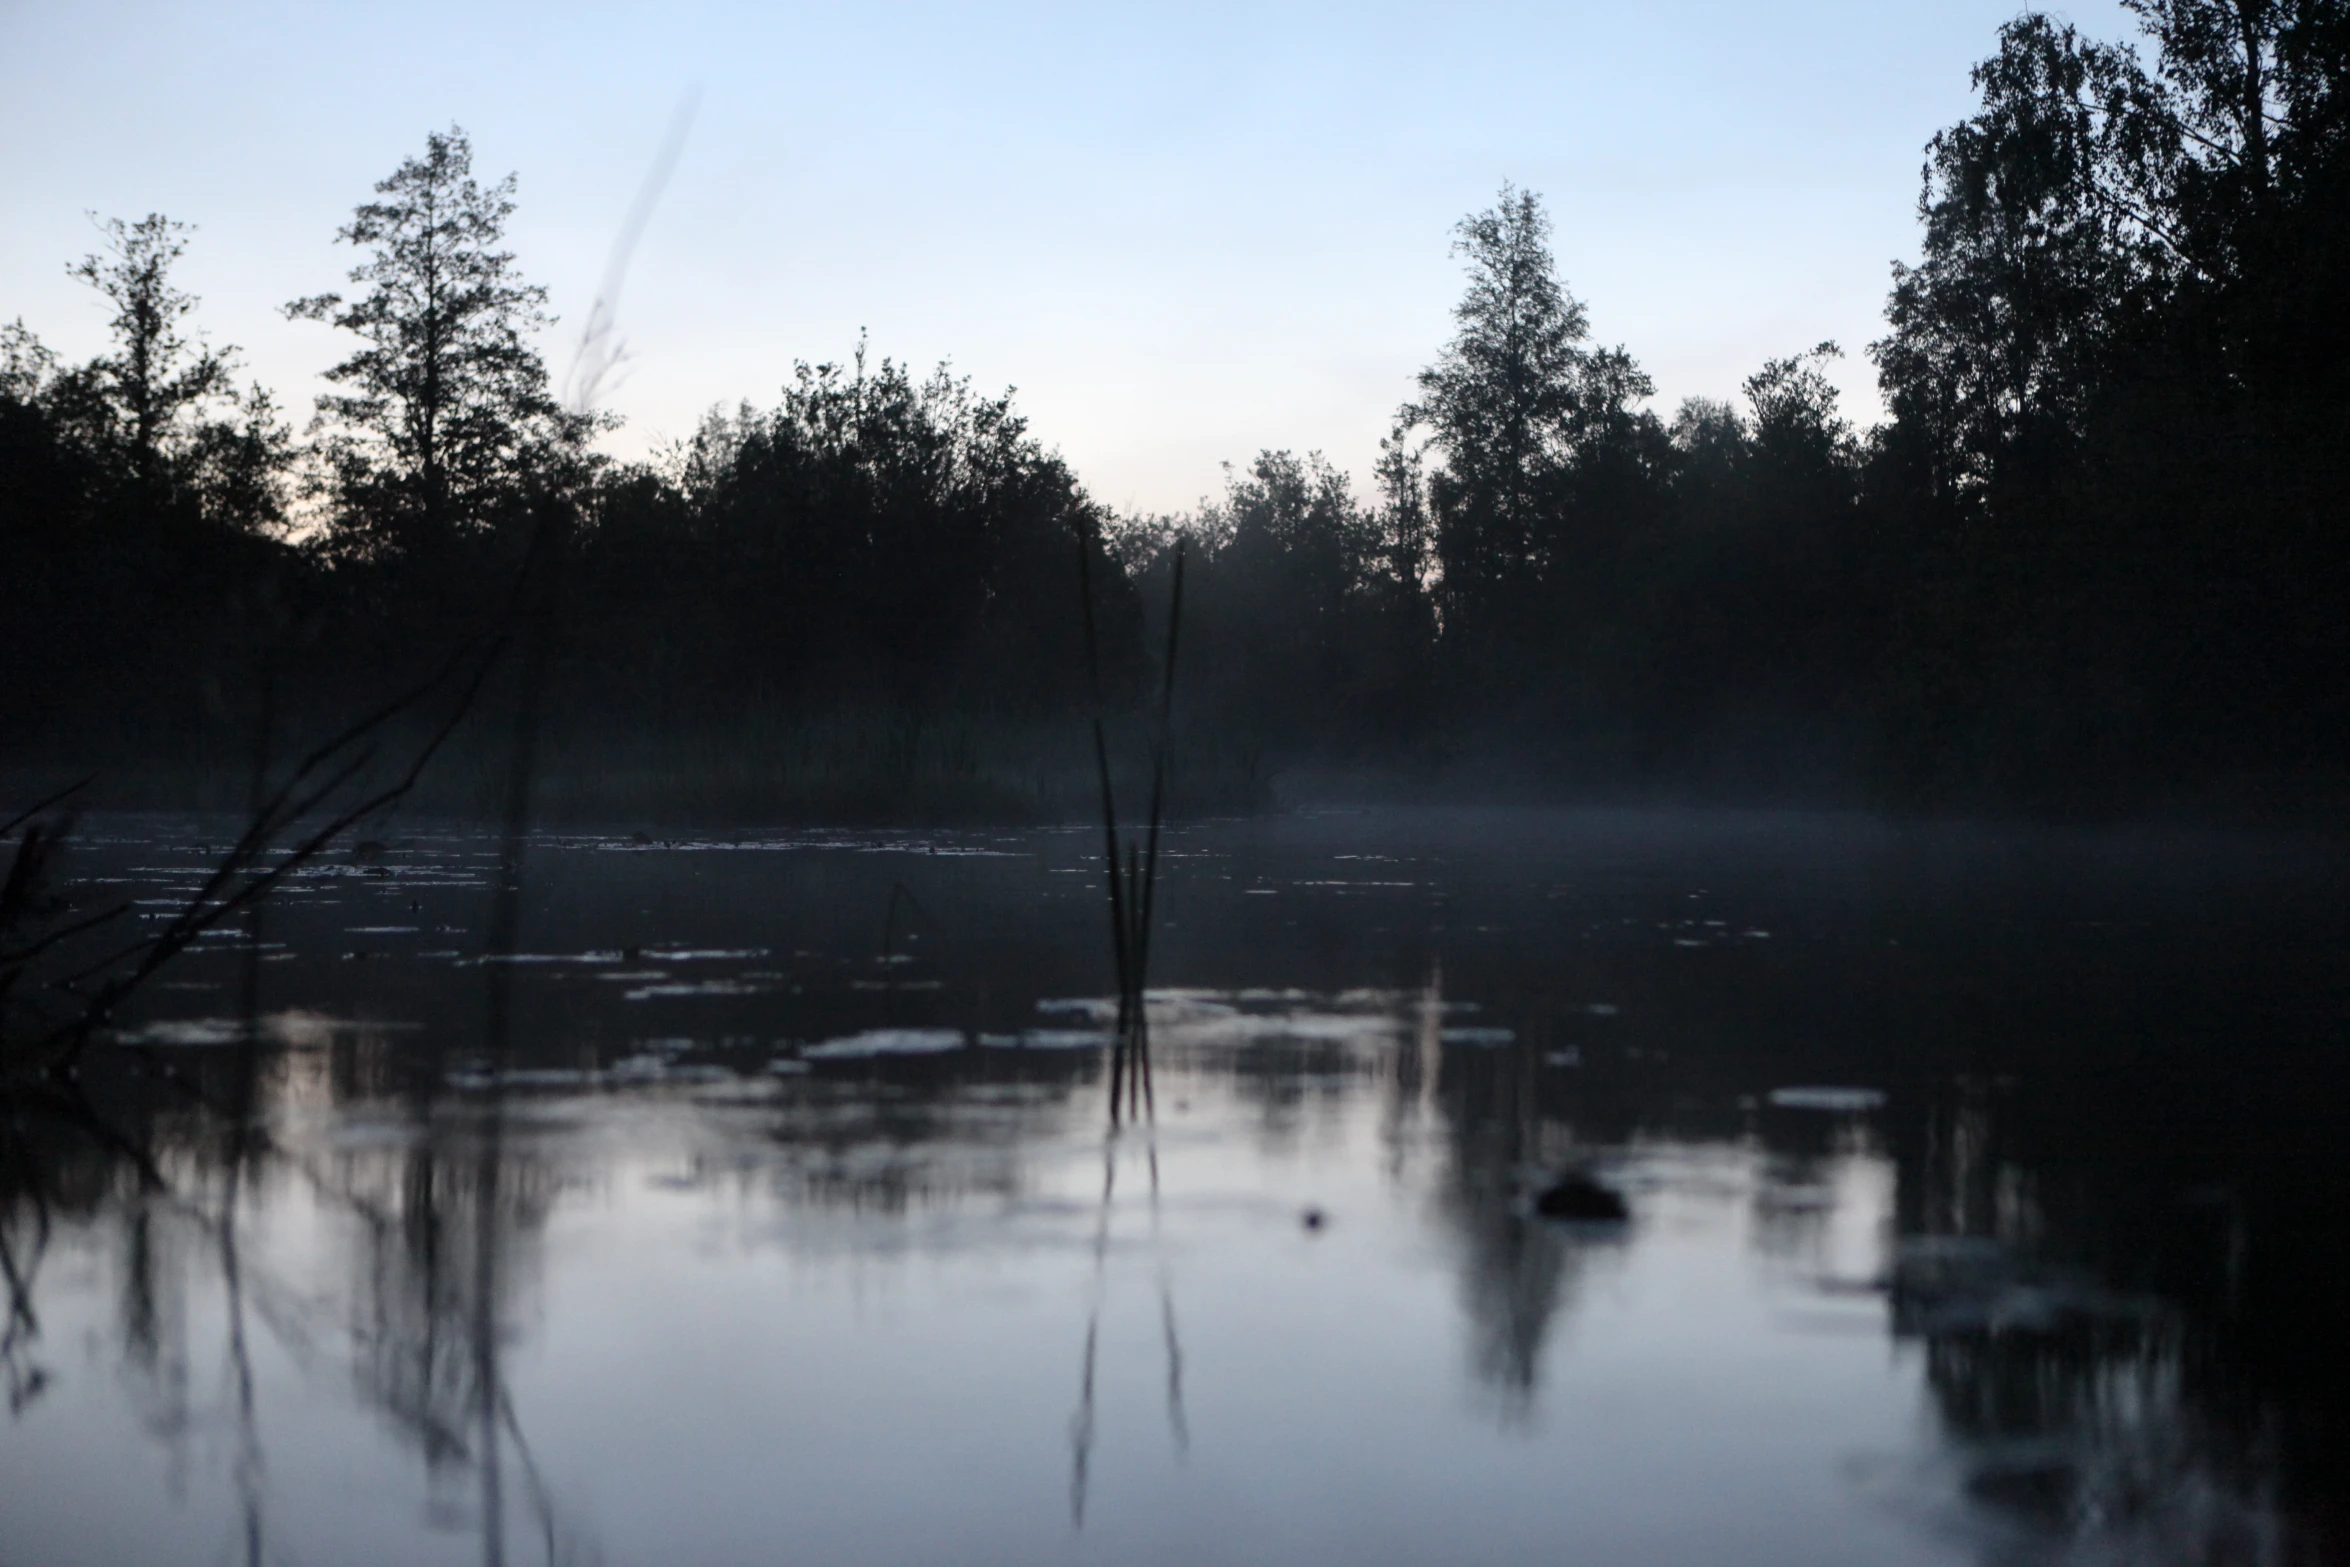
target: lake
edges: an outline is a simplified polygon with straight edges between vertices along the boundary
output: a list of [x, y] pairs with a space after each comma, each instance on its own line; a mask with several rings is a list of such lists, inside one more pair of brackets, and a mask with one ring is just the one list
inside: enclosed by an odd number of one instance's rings
[[[2304, 835], [1898, 824], [1834, 814], [1378, 810], [1183, 825], [1168, 835], [1150, 974], [1154, 1114], [1111, 1127], [1105, 1045], [1114, 986], [1097, 830], [538, 834], [530, 840], [514, 951], [488, 962], [496, 834], [419, 819], [294, 877], [257, 925], [209, 936], [160, 976], [86, 1065], [87, 1119], [15, 1110], [0, 1187], [12, 1309], [0, 1355], [0, 1564], [339, 1563], [2317, 1563], [2350, 1554], [2350, 1238], [2348, 856]], [[168, 914], [219, 853], [227, 822], [90, 816], [68, 860], [76, 902]], [[1533, 1201], [1568, 1171], [1622, 1194], [1624, 1222], [1554, 1222]]]

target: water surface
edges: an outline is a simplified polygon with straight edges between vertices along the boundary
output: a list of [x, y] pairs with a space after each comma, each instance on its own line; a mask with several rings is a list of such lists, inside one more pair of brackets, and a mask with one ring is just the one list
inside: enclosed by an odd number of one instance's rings
[[[465, 827], [394, 822], [377, 849], [306, 872], [251, 931], [206, 940], [150, 991], [85, 1076], [104, 1129], [20, 1116], [0, 1189], [17, 1307], [1, 1354], [0, 1563], [563, 1561], [625, 1563], [2317, 1562], [2338, 1559], [2345, 1469], [2343, 857], [2304, 839], [1905, 827], [1824, 816], [1337, 813], [1193, 827], [1173, 834], [1153, 974], [1156, 1118], [1112, 1131], [1106, 1109], [1107, 946], [1096, 833], [541, 835], [530, 844], [520, 951], [483, 962], [497, 844]], [[113, 818], [82, 826], [77, 891], [167, 911], [208, 863], [224, 824]], [[1628, 1223], [1567, 1226], [1535, 1217], [1528, 1199], [1568, 1168], [1623, 1191]]]

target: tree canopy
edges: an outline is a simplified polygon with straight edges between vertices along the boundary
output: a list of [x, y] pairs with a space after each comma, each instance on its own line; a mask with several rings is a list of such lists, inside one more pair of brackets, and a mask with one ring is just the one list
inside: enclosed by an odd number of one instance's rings
[[[1179, 538], [1189, 550], [1179, 754], [1214, 758], [1251, 791], [1280, 768], [1341, 770], [1481, 791], [1694, 793], [2109, 810], [2179, 799], [2327, 801], [2350, 781], [2350, 517], [2350, 0], [2133, 0], [2137, 37], [2104, 41], [2036, 11], [2007, 22], [1972, 75], [1975, 106], [1924, 149], [1916, 259], [1893, 269], [1884, 334], [1868, 347], [1890, 417], [1864, 429], [1838, 403], [1833, 342], [1770, 358], [1728, 399], [1689, 398], [1667, 416], [1631, 352], [1594, 341], [1592, 312], [1564, 284], [1543, 200], [1512, 184], [1453, 229], [1462, 293], [1364, 480], [1273, 440], [1183, 516], [1114, 516], [1002, 394], [867, 353], [792, 366], [769, 405], [734, 404], [658, 460], [617, 464], [589, 454], [594, 415], [556, 404], [538, 346], [549, 302], [504, 245], [517, 185], [476, 181], [462, 130], [431, 134], [337, 233], [361, 253], [349, 289], [290, 307], [356, 339], [299, 443], [261, 389], [231, 393], [232, 350], [208, 346], [172, 273], [191, 231], [164, 217], [102, 225], [106, 250], [73, 266], [112, 310], [108, 352], [64, 365], [19, 323], [0, 334], [0, 653], [33, 676], [0, 693], [0, 726], [62, 745], [91, 712], [143, 747], [201, 752], [271, 636], [325, 712], [495, 623], [533, 519], [565, 519], [558, 746], [608, 772], [638, 736], [670, 774], [723, 773], [750, 803], [800, 775], [917, 766], [970, 795], [987, 734], [1017, 757], [1094, 701], [1077, 562], [1091, 560], [1103, 693], [1115, 705], [1146, 689]], [[295, 473], [310, 475], [307, 511], [287, 515]]]
[[359, 336], [363, 345], [324, 374], [346, 390], [320, 397], [313, 431], [337, 501], [333, 525], [344, 545], [365, 554], [435, 548], [454, 535], [492, 528], [515, 503], [519, 478], [544, 467], [563, 443], [582, 432], [552, 399], [546, 366], [532, 336], [551, 323], [543, 287], [520, 280], [513, 253], [499, 248], [516, 201], [514, 175], [484, 188], [472, 176], [472, 148], [463, 130], [428, 134], [424, 154], [407, 159], [337, 233], [338, 240], [370, 252], [347, 279], [361, 290], [354, 298], [327, 292], [288, 305], [293, 317], [322, 321]]

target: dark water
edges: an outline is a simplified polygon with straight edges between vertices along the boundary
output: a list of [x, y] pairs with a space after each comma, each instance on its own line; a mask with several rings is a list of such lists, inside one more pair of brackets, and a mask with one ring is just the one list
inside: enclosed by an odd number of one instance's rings
[[[396, 824], [381, 859], [322, 868], [269, 908], [258, 949], [232, 934], [181, 961], [86, 1075], [104, 1129], [18, 1114], [0, 1178], [16, 1304], [0, 1359], [0, 1563], [1131, 1563], [2308, 1563], [2344, 1559], [2350, 1420], [2345, 858], [2309, 840], [1903, 828], [1830, 817], [1449, 814], [1300, 816], [1177, 833], [1154, 963], [1157, 1123], [1108, 1134], [1101, 1028], [1110, 967], [1092, 833], [537, 838], [502, 1042], [482, 953], [496, 846], [483, 834]], [[221, 823], [85, 822], [74, 871], [160, 911], [194, 880]], [[1628, 1224], [1561, 1225], [1530, 1214], [1529, 1194], [1573, 1166], [1627, 1195]]]

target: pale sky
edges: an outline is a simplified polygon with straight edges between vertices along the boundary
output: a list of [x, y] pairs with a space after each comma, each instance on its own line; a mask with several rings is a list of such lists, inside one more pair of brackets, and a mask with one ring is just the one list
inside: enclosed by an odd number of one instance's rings
[[[303, 416], [346, 337], [278, 313], [289, 298], [340, 287], [354, 256], [332, 233], [432, 128], [465, 127], [480, 177], [521, 176], [510, 246], [564, 319], [544, 345], [560, 378], [628, 207], [683, 95], [698, 89], [699, 112], [618, 307], [631, 358], [606, 406], [627, 421], [609, 447], [633, 456], [687, 434], [712, 403], [772, 405], [795, 359], [845, 358], [867, 327], [873, 350], [926, 368], [945, 358], [987, 392], [1017, 386], [1019, 406], [1099, 498], [1121, 509], [1186, 509], [1264, 446], [1323, 451], [1364, 485], [1392, 412], [1445, 341], [1462, 280], [1448, 231], [1512, 180], [1545, 199], [1561, 275], [1589, 309], [1596, 339], [1626, 345], [1656, 380], [1660, 413], [1690, 394], [1730, 397], [1763, 359], [1839, 339], [1847, 413], [1873, 420], [1878, 407], [1864, 345], [1879, 334], [1890, 262], [1914, 256], [1923, 143], [1970, 108], [1967, 79], [2014, 0], [1338, 5], [499, 4], [416, 0], [397, 6], [0, 0], [0, 307], [71, 359], [102, 349], [105, 309], [65, 266], [99, 244], [84, 212], [134, 219], [155, 210], [199, 225], [179, 280], [203, 298], [200, 323]], [[2095, 36], [2132, 34], [2117, 0], [2062, 8]]]

